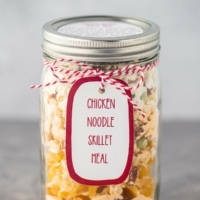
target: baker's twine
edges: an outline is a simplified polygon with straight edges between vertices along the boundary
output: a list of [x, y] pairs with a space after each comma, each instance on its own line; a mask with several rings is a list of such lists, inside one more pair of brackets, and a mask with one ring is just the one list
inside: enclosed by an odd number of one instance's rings
[[[104, 71], [99, 69], [95, 69], [95, 68], [87, 64], [71, 59], [67, 60], [63, 58], [61, 59], [55, 60], [52, 62], [50, 62], [45, 59], [43, 59], [44, 67], [49, 68], [56, 79], [55, 81], [37, 85], [31, 85], [30, 87], [31, 89], [38, 88], [47, 87], [51, 85], [54, 85], [58, 83], [64, 83], [73, 84], [78, 80], [82, 78], [89, 77], [100, 77], [101, 79], [100, 89], [103, 91], [105, 88], [105, 84], [106, 82], [115, 87], [116, 89], [121, 91], [123, 95], [125, 95], [129, 102], [133, 105], [134, 109], [138, 111], [143, 117], [146, 117], [146, 115], [138, 105], [138, 104], [134, 102], [130, 96], [128, 95], [126, 91], [136, 90], [138, 88], [143, 84], [144, 80], [144, 72], [150, 70], [158, 64], [158, 60], [156, 60], [144, 66], [134, 65], [135, 64], [127, 65], [119, 69], [110, 71]], [[123, 84], [116, 79], [112, 78], [115, 77], [119, 76], [134, 75], [132, 74], [137, 74], [139, 78], [135, 86], [131, 87]], [[84, 69], [85, 70], [78, 71], [80, 70], [71, 70], [63, 68], [62, 69], [59, 65], [60, 62], [65, 62], [72, 63], [78, 65]]]

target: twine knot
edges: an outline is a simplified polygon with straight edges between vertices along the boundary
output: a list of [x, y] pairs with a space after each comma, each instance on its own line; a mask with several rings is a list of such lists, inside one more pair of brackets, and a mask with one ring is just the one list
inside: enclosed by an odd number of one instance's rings
[[[62, 59], [56, 60], [55, 59], [52, 63], [43, 58], [43, 62], [45, 67], [50, 69], [53, 75], [56, 79], [55, 81], [46, 83], [45, 84], [33, 85], [30, 86], [31, 89], [36, 88], [47, 87], [51, 85], [55, 85], [57, 83], [64, 83], [73, 84], [78, 80], [82, 78], [89, 77], [100, 77], [101, 81], [100, 88], [99, 88], [101, 93], [105, 92], [105, 84], [106, 82], [122, 92], [122, 94], [126, 96], [128, 101], [133, 105], [135, 110], [139, 110], [138, 111], [143, 117], [147, 116], [145, 114], [132, 99], [132, 97], [128, 96], [126, 92], [128, 90], [135, 90], [141, 86], [143, 84], [144, 80], [144, 72], [149, 70], [156, 66], [158, 62], [158, 60], [156, 60], [149, 64], [144, 66], [135, 65], [131, 64], [132, 65], [127, 65], [119, 69], [110, 71], [104, 71], [98, 68], [95, 69], [95, 68], [87, 64], [83, 63], [79, 61], [75, 61], [72, 59], [66, 60], [63, 57]], [[113, 77], [121, 76], [134, 75], [132, 74], [137, 74], [139, 78], [135, 86], [131, 87], [123, 84]], [[59, 65], [60, 62], [67, 62], [76, 64], [83, 68], [85, 70], [73, 70], [61, 68]]]

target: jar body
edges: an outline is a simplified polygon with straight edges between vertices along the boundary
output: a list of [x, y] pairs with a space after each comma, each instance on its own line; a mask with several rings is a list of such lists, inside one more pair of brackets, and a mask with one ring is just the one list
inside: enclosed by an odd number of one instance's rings
[[[132, 99], [145, 114], [145, 118], [136, 110], [132, 113], [134, 120], [134, 136], [133, 157], [131, 167], [127, 177], [121, 183], [114, 185], [90, 185], [77, 182], [71, 177], [66, 163], [69, 162], [66, 153], [66, 138], [68, 134], [66, 125], [67, 123], [67, 109], [66, 107], [70, 90], [73, 84], [60, 82], [46, 87], [41, 87], [41, 118], [42, 164], [42, 194], [42, 200], [108, 200], [116, 200], [120, 199], [133, 200], [158, 200], [159, 170], [158, 145], [159, 133], [159, 120], [160, 116], [159, 112], [160, 100], [158, 74], [157, 70], [158, 66], [156, 66], [144, 71], [144, 82], [136, 89], [131, 91], [131, 95]], [[142, 67], [152, 63], [156, 59], [150, 60], [148, 59], [142, 63], [135, 61], [116, 63], [90, 63], [88, 64], [105, 71], [110, 71], [119, 69], [131, 64], [138, 65]], [[134, 87], [139, 78], [137, 73], [129, 75], [121, 75], [113, 78], [123, 80], [129, 87]], [[49, 68], [45, 68], [43, 72], [43, 83], [53, 82], [57, 80]], [[65, 61], [60, 64], [61, 69], [67, 69], [77, 71], [83, 70], [78, 64]], [[47, 55], [44, 57], [51, 62]], [[80, 165], [85, 161], [80, 160]], [[115, 159], [118, 159], [117, 154]]]

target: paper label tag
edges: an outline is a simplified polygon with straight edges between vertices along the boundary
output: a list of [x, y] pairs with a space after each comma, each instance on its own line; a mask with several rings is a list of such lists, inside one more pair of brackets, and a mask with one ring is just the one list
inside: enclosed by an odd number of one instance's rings
[[142, 28], [138, 26], [131, 24], [123, 22], [107, 21], [88, 21], [84, 22], [78, 22], [69, 24], [62, 26], [58, 29], [58, 32], [69, 35], [76, 36], [87, 37], [98, 38], [96, 37], [105, 38], [109, 38], [120, 37], [131, 36], [140, 34], [144, 32]]
[[[88, 185], [101, 185], [118, 184], [124, 181], [127, 177], [132, 164], [134, 143], [133, 106], [128, 101], [126, 96], [112, 85], [106, 83], [104, 93], [100, 93], [99, 90], [101, 79], [98, 77], [90, 77], [86, 78], [83, 78], [75, 82], [69, 93], [67, 108], [66, 140], [67, 165], [70, 176], [77, 182]], [[118, 80], [122, 84], [127, 85], [124, 81]], [[129, 91], [127, 95], [131, 95]]]

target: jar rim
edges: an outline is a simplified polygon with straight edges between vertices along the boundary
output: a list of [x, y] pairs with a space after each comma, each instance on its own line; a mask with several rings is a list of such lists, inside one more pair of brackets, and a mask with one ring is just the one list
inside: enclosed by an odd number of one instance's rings
[[43, 28], [43, 49], [45, 53], [53, 55], [56, 57], [70, 57], [84, 61], [99, 61], [104, 62], [121, 61], [145, 58], [158, 53], [160, 48], [159, 45], [159, 40], [160, 30], [158, 25], [148, 20], [136, 18], [113, 16], [79, 16], [81, 17], [64, 18], [51, 21], [46, 23]]

